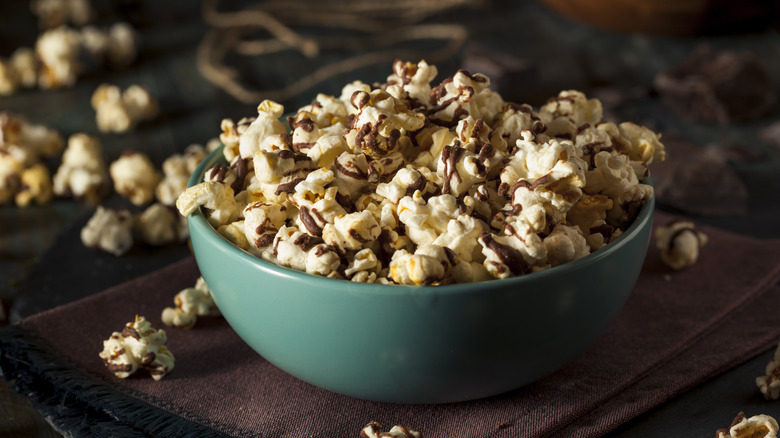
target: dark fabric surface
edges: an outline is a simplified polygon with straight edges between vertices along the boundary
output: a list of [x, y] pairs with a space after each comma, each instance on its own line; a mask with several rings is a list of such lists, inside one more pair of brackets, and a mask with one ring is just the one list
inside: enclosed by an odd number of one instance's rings
[[[677, 273], [662, 265], [657, 251], [651, 243], [639, 282], [623, 310], [605, 334], [581, 356], [548, 377], [518, 390], [484, 400], [446, 405], [399, 405], [362, 401], [322, 390], [293, 378], [264, 360], [243, 343], [222, 318], [201, 318], [192, 330], [163, 327], [159, 315], [179, 290], [192, 285], [199, 273], [192, 257], [161, 270], [81, 300], [32, 316], [0, 333], [0, 364], [5, 378], [14, 381], [58, 427], [93, 437], [131, 431], [155, 435], [184, 436], [224, 435], [278, 437], [357, 437], [363, 425], [375, 420], [389, 427], [400, 423], [422, 432], [425, 437], [599, 436], [687, 390], [771, 348], [780, 337], [780, 314], [766, 309], [780, 309], [780, 240], [759, 240], [701, 226], [710, 239], [696, 265]], [[166, 328], [169, 347], [176, 357], [176, 368], [160, 382], [140, 373], [121, 381], [107, 371], [98, 355], [104, 339], [138, 314], [146, 316], [156, 328]], [[657, 212], [654, 224], [666, 223], [671, 217]], [[66, 399], [80, 409], [63, 410]]]

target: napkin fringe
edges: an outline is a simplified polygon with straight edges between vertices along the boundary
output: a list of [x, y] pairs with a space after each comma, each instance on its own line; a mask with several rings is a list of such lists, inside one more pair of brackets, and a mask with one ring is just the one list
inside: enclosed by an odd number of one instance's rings
[[158, 436], [207, 437], [224, 437], [228, 436], [212, 429], [160, 409], [134, 397], [130, 397], [108, 385], [90, 377], [84, 373], [63, 363], [61, 358], [55, 356], [50, 348], [31, 338], [29, 333], [16, 325], [0, 328], [0, 375], [19, 393], [26, 397], [30, 402], [57, 431], [67, 436], [103, 436], [107, 437], [149, 435]]

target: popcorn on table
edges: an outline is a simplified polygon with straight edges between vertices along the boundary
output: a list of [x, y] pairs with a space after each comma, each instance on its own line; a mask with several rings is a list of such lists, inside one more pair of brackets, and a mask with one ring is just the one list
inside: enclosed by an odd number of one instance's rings
[[13, 201], [20, 206], [26, 206], [33, 202], [40, 204], [49, 202], [52, 196], [52, 181], [48, 170], [42, 161], [46, 158], [54, 156], [61, 151], [64, 143], [62, 138], [58, 132], [41, 125], [31, 123], [21, 116], [3, 111], [0, 115], [0, 205]]
[[174, 369], [175, 358], [165, 345], [167, 338], [165, 331], [154, 329], [149, 321], [145, 317], [136, 315], [135, 320], [126, 324], [122, 331], [112, 333], [109, 339], [103, 341], [103, 349], [99, 355], [103, 360], [108, 370], [120, 378], [126, 378], [140, 369], [149, 373], [156, 382]]
[[128, 150], [110, 164], [109, 171], [115, 191], [122, 196], [130, 200], [134, 205], [139, 206], [147, 204], [153, 201], [158, 183], [162, 178], [161, 174], [155, 167], [147, 155], [142, 152], [133, 150]]
[[133, 218], [129, 211], [125, 210], [115, 210], [98, 206], [95, 212], [81, 231], [80, 235], [82, 243], [87, 247], [99, 249], [117, 256], [125, 254], [133, 245]]
[[174, 298], [175, 307], [165, 308], [162, 313], [162, 320], [165, 325], [178, 327], [192, 328], [197, 321], [197, 316], [217, 316], [221, 314], [215, 304], [210, 290], [202, 277], [199, 277], [193, 287], [184, 289], [178, 293]]
[[752, 416], [748, 418], [741, 411], [734, 419], [728, 428], [721, 428], [716, 431], [716, 438], [777, 438], [778, 424], [776, 420], [772, 417], [764, 414]]
[[530, 106], [506, 102], [489, 88], [489, 77], [460, 70], [434, 86], [435, 65], [396, 61], [385, 83], [372, 86], [358, 81], [345, 85], [339, 97], [318, 94], [314, 101], [288, 118], [289, 128], [280, 120], [285, 108], [269, 99], [258, 104], [257, 117], [221, 121], [223, 153], [228, 164], [218, 164], [206, 172], [204, 181], [182, 192], [175, 205], [184, 217], [201, 207], [209, 223], [239, 247], [269, 262], [328, 277], [367, 282], [435, 285], [509, 277], [551, 268], [586, 256], [623, 234], [654, 190], [640, 180], [648, 175], [648, 166], [665, 158], [665, 150], [657, 133], [629, 122], [617, 124], [604, 121], [600, 102], [574, 90], [564, 90], [536, 111]]
[[698, 259], [701, 249], [707, 242], [707, 235], [697, 230], [693, 222], [682, 220], [675, 220], [664, 226], [660, 226], [656, 228], [656, 244], [661, 253], [661, 258], [664, 263], [676, 270], [680, 270], [695, 264]]
[[122, 133], [132, 131], [140, 121], [152, 119], [157, 113], [158, 109], [156, 99], [143, 87], [139, 85], [131, 85], [123, 91], [116, 85], [102, 84], [92, 93], [91, 104], [96, 113], [96, 121], [98, 128], [101, 132], [109, 132]]
[[773, 358], [767, 365], [765, 371], [765, 375], [756, 378], [756, 384], [764, 396], [768, 400], [776, 400], [780, 399], [780, 343], [779, 343]]
[[56, 195], [75, 198], [96, 205], [100, 203], [108, 193], [111, 186], [107, 167], [103, 158], [102, 147], [99, 140], [95, 137], [82, 133], [78, 133], [69, 136], [67, 147], [62, 156], [62, 161], [53, 179], [53, 190]]
[[401, 425], [394, 425], [389, 431], [385, 432], [382, 431], [382, 426], [378, 422], [372, 421], [363, 428], [360, 433], [360, 438], [422, 438], [422, 434], [419, 432]]

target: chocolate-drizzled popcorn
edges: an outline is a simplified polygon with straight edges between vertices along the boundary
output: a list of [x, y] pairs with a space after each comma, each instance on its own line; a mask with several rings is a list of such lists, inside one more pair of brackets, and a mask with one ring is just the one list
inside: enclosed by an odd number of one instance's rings
[[676, 270], [680, 270], [692, 265], [697, 261], [702, 247], [707, 243], [707, 235], [697, 230], [693, 222], [682, 220], [677, 220], [656, 228], [656, 245], [661, 252], [661, 258], [664, 263]]
[[721, 428], [716, 431], [716, 438], [777, 438], [778, 424], [776, 420], [771, 416], [762, 414], [753, 416], [747, 418], [743, 412], [740, 412], [734, 419], [728, 428]]
[[389, 431], [385, 432], [382, 431], [382, 425], [377, 422], [373, 421], [363, 427], [360, 433], [360, 438], [422, 438], [422, 433], [401, 425], [394, 425]]
[[780, 343], [779, 343], [774, 355], [773, 359], [769, 361], [765, 369], [765, 375], [756, 378], [756, 384], [764, 396], [768, 400], [776, 400], [780, 399]]
[[174, 369], [175, 358], [165, 345], [167, 338], [165, 331], [154, 329], [149, 321], [145, 317], [136, 315], [135, 320], [126, 324], [121, 332], [114, 332], [107, 340], [103, 341], [103, 349], [99, 354], [109, 371], [120, 378], [126, 378], [140, 369], [149, 373], [157, 382]]
[[[272, 101], [261, 102], [257, 118], [222, 121], [223, 152], [229, 164], [218, 164], [206, 172], [205, 181], [180, 195], [179, 211], [186, 216], [203, 204], [206, 217], [223, 233], [232, 235], [226, 225], [243, 226], [246, 250], [264, 259], [288, 267], [329, 277], [364, 282], [437, 285], [509, 277], [550, 268], [584, 257], [618, 237], [633, 221], [639, 209], [653, 194], [652, 186], [641, 183], [651, 163], [665, 159], [659, 136], [646, 128], [628, 123], [615, 124], [603, 121], [600, 102], [574, 90], [563, 91], [540, 108], [505, 102], [489, 88], [489, 78], [461, 70], [434, 86], [435, 67], [422, 61], [416, 64], [398, 60], [385, 83], [371, 86], [357, 80], [345, 86], [338, 97], [322, 95], [287, 118], [288, 127], [279, 120], [284, 108]], [[235, 181], [232, 169], [239, 157], [244, 160], [248, 175]]]

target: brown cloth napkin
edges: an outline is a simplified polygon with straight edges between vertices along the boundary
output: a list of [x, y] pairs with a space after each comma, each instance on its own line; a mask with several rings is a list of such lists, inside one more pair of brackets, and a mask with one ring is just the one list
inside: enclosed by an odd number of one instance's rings
[[[192, 257], [144, 277], [117, 286], [93, 296], [32, 316], [5, 331], [0, 339], [0, 365], [6, 378], [15, 379], [40, 409], [62, 428], [77, 434], [96, 436], [135, 432], [153, 435], [181, 436], [358, 437], [363, 426], [374, 420], [389, 428], [398, 423], [422, 432], [424, 437], [599, 436], [707, 380], [771, 348], [780, 338], [780, 240], [761, 240], [700, 226], [710, 239], [697, 264], [678, 273], [663, 265], [652, 242], [638, 284], [616, 320], [591, 348], [558, 371], [530, 385], [502, 395], [470, 402], [438, 405], [408, 405], [376, 403], [335, 394], [300, 381], [273, 366], [243, 343], [221, 317], [201, 318], [192, 330], [162, 326], [160, 314], [179, 290], [193, 285], [199, 273]], [[107, 371], [98, 355], [104, 339], [138, 315], [144, 315], [156, 328], [166, 328], [169, 348], [177, 358], [174, 371], [158, 382], [140, 372], [122, 381]], [[672, 217], [657, 212], [654, 224], [667, 223]]]

